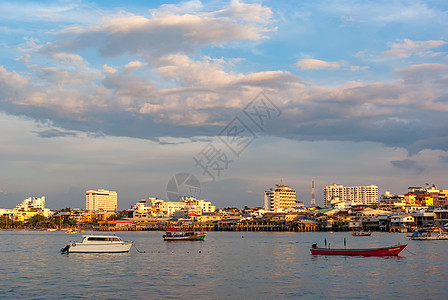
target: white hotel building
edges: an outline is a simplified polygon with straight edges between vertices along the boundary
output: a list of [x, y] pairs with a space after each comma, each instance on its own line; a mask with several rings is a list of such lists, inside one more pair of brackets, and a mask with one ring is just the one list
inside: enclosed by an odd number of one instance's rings
[[297, 205], [296, 196], [296, 192], [288, 186], [281, 184], [277, 184], [275, 189], [271, 188], [269, 191], [265, 191], [264, 204], [264, 209], [267, 211], [283, 211], [289, 208]]
[[324, 192], [324, 206], [327, 207], [333, 206], [336, 204], [343, 204], [346, 206], [358, 205], [363, 204], [378, 203], [378, 186], [375, 185], [365, 186], [345, 187], [342, 185], [332, 184], [325, 187]]
[[105, 189], [91, 190], [86, 191], [86, 211], [106, 211], [110, 212], [117, 211], [117, 192], [113, 191], [104, 190]]

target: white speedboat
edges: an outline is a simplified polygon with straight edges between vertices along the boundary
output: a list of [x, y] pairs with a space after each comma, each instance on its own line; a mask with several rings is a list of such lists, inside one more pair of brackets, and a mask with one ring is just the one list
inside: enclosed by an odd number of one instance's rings
[[74, 253], [112, 253], [129, 252], [133, 242], [131, 241], [122, 241], [118, 236], [102, 235], [84, 235], [81, 242], [73, 242], [61, 249], [61, 252]]

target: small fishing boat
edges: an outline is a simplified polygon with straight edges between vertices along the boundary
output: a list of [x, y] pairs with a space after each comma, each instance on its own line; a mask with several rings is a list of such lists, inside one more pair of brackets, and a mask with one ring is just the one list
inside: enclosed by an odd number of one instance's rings
[[370, 231], [366, 231], [368, 232], [361, 230], [360, 231], [356, 231], [351, 234], [354, 236], [371, 236], [372, 232]]
[[102, 235], [84, 235], [81, 242], [73, 242], [60, 250], [63, 253], [112, 253], [129, 252], [131, 247], [133, 243], [132, 241], [122, 241], [118, 236]]
[[377, 248], [355, 249], [341, 249], [321, 248], [317, 248], [317, 244], [313, 244], [310, 250], [312, 255], [346, 255], [369, 256], [397, 256], [408, 244], [400, 245], [400, 244], [388, 247]]
[[163, 235], [164, 240], [167, 241], [173, 241], [186, 240], [193, 241], [200, 240], [204, 240], [205, 236], [206, 236], [206, 232], [190, 230], [185, 230], [178, 228], [167, 228], [165, 235]]

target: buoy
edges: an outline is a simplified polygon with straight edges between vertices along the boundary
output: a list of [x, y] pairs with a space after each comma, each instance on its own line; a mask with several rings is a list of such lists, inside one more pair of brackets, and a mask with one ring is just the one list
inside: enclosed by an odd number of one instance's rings
[[75, 247], [76, 245], [76, 243], [72, 243], [72, 246]]

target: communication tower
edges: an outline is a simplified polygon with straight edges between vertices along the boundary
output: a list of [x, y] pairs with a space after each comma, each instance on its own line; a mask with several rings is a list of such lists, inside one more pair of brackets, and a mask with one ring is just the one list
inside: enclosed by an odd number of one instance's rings
[[311, 204], [312, 208], [314, 206], [316, 206], [315, 197], [315, 191], [314, 184], [314, 180], [312, 180], [312, 195]]

